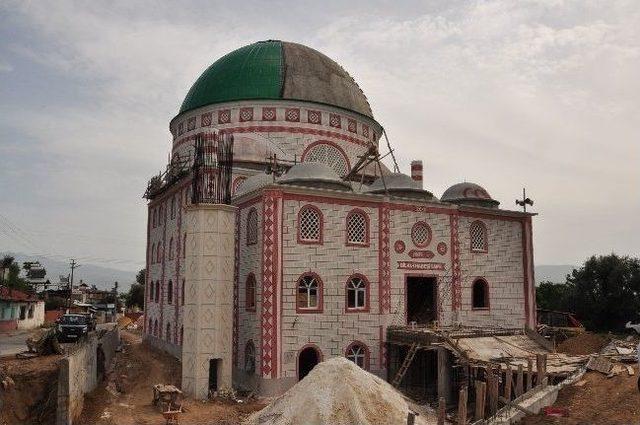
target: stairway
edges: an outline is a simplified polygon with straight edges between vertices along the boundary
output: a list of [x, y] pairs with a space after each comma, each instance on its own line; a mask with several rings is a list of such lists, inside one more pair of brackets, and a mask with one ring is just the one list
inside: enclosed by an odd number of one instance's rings
[[420, 347], [417, 343], [413, 343], [410, 347], [404, 360], [400, 368], [397, 372], [392, 382], [392, 387], [398, 388], [403, 378], [411, 364], [417, 352]]

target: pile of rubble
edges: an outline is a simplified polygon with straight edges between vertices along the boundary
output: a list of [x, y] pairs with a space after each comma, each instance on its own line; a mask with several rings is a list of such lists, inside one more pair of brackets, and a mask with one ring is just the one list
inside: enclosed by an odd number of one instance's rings
[[610, 378], [626, 371], [630, 377], [635, 374], [631, 365], [638, 362], [638, 354], [636, 350], [636, 343], [630, 338], [626, 340], [613, 339], [596, 355], [591, 356], [586, 366], [587, 370], [594, 370], [602, 373], [606, 375]]
[[[367, 372], [345, 358], [335, 357], [319, 364], [302, 380], [259, 412], [254, 413], [245, 421], [245, 425], [294, 425], [299, 424], [330, 425], [346, 425], [357, 424], [362, 425], [385, 424], [394, 425], [407, 423], [407, 418], [414, 414], [404, 397], [388, 383], [374, 375]], [[435, 416], [423, 414], [415, 418], [415, 425], [436, 424]]]

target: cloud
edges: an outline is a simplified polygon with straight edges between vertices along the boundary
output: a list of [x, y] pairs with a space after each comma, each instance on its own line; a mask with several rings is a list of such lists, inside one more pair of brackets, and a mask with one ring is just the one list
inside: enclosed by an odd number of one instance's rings
[[[5, 8], [14, 37], [6, 38], [0, 71], [6, 80], [40, 68], [39, 78], [61, 79], [72, 94], [49, 99], [62, 106], [50, 109], [29, 101], [0, 105], [0, 132], [13, 135], [0, 145], [0, 153], [14, 161], [0, 173], [5, 185], [18, 188], [25, 197], [7, 208], [26, 228], [57, 229], [67, 237], [75, 231], [95, 236], [96, 243], [85, 241], [78, 245], [95, 257], [144, 259], [144, 205], [140, 197], [147, 177], [161, 169], [170, 145], [168, 124], [193, 81], [215, 58], [257, 39], [276, 38], [298, 41], [319, 49], [342, 64], [365, 90], [378, 120], [385, 126], [404, 170], [416, 158], [425, 160], [425, 184], [437, 194], [451, 184], [464, 179], [480, 182], [509, 209], [523, 186], [527, 186], [541, 215], [536, 221], [536, 252], [538, 262], [576, 262], [598, 248], [584, 229], [596, 229], [602, 249], [633, 253], [633, 242], [603, 231], [606, 214], [615, 229], [627, 224], [629, 234], [640, 231], [633, 214], [638, 212], [638, 201], [631, 197], [638, 179], [636, 141], [640, 119], [640, 12], [633, 1], [608, 2], [561, 0], [515, 2], [500, 0], [477, 2], [407, 3], [369, 2], [288, 4], [274, 1], [265, 12], [263, 3], [245, 2], [233, 8], [214, 2], [187, 2], [178, 6], [153, 2], [59, 2], [45, 9], [29, 2], [12, 2]], [[125, 247], [103, 241], [111, 236], [128, 241]], [[48, 215], [41, 212], [43, 199], [50, 207]]]

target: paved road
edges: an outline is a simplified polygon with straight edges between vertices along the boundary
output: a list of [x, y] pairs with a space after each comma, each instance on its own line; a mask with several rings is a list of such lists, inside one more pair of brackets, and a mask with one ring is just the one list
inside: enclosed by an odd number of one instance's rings
[[14, 355], [23, 351], [27, 350], [27, 347], [25, 341], [30, 336], [33, 331], [31, 330], [15, 330], [17, 331], [4, 332], [0, 333], [0, 356]]
[[[30, 330], [18, 330], [0, 333], [0, 356], [7, 356], [16, 354], [27, 350], [26, 341], [32, 333], [38, 330], [37, 328]], [[106, 323], [104, 324], [98, 324], [96, 327], [97, 330], [104, 329], [111, 329], [115, 323]]]

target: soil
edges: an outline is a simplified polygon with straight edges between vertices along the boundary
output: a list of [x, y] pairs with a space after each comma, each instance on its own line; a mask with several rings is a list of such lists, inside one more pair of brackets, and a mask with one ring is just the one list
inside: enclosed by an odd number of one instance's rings
[[569, 425], [588, 424], [596, 425], [603, 424], [640, 424], [640, 393], [638, 389], [638, 368], [634, 365], [635, 375], [631, 376], [625, 371], [609, 379], [603, 374], [595, 371], [587, 372], [582, 379], [575, 384], [564, 388], [560, 391], [554, 407], [563, 407], [568, 409], [569, 416], [560, 418], [545, 416], [541, 414], [525, 418], [521, 423], [526, 425], [557, 424]]
[[602, 348], [610, 342], [610, 337], [605, 335], [589, 333], [590, 332], [584, 332], [568, 339], [564, 341], [557, 346], [557, 351], [563, 353], [571, 355], [586, 355], [599, 352]]
[[60, 355], [49, 355], [26, 359], [18, 359], [14, 356], [0, 357], [0, 375], [9, 375], [16, 384], [8, 389], [0, 388], [0, 424], [4, 425], [41, 424], [55, 423], [55, 414], [57, 399], [58, 362], [64, 356]]
[[[128, 331], [121, 331], [124, 348], [123, 352], [117, 354], [115, 366], [109, 373], [104, 383], [86, 397], [82, 414], [75, 424], [122, 425], [148, 425], [165, 423], [160, 407], [152, 406], [152, 388], [156, 383], [173, 384], [180, 388], [181, 370], [179, 361], [141, 341], [140, 336]], [[207, 425], [211, 424], [236, 425], [251, 413], [264, 407], [266, 403], [255, 401], [241, 403], [220, 400], [208, 402], [202, 402], [189, 399], [185, 399], [182, 405], [184, 412], [179, 419], [181, 425]]]

